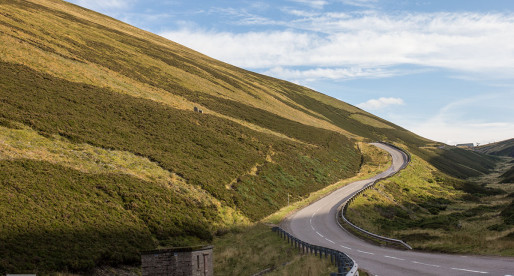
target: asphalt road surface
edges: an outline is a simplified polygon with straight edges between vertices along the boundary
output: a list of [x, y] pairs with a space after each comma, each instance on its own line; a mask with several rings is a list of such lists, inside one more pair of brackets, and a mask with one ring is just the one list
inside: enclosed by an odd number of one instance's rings
[[313, 244], [339, 250], [347, 254], [357, 262], [358, 266], [374, 275], [385, 276], [414, 275], [499, 275], [503, 276], [510, 275], [514, 276], [514, 258], [467, 255], [456, 255], [429, 253], [410, 250], [400, 250], [377, 246], [358, 238], [341, 228], [336, 221], [336, 213], [339, 206], [354, 194], [369, 183], [398, 171], [406, 161], [404, 154], [400, 151], [384, 144], [374, 143], [374, 145], [388, 151], [393, 158], [392, 166], [384, 172], [370, 179], [355, 182], [343, 187], [338, 190], [291, 215], [280, 226], [303, 241]]

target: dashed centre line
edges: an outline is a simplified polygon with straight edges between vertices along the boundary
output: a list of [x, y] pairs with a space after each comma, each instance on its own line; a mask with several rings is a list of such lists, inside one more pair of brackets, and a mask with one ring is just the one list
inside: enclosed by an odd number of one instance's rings
[[424, 265], [429, 266], [436, 267], [440, 267], [439, 265], [429, 264], [415, 261], [411, 261], [412, 263]]
[[340, 247], [350, 250], [352, 250], [352, 248], [346, 246], [340, 245]]
[[478, 271], [465, 269], [459, 268], [451, 268], [452, 270], [456, 270], [469, 272], [476, 273], [484, 274], [488, 274], [490, 272]]
[[331, 240], [327, 238], [324, 239], [332, 243], [333, 244], [334, 244], [336, 243]]
[[366, 254], [374, 255], [376, 253], [373, 253], [365, 251], [357, 250], [358, 252]]
[[316, 231], [316, 232], [319, 236], [324, 238], [324, 236], [320, 233]]
[[397, 260], [403, 261], [406, 260], [401, 258], [390, 256], [384, 255], [386, 256], [383, 257]]

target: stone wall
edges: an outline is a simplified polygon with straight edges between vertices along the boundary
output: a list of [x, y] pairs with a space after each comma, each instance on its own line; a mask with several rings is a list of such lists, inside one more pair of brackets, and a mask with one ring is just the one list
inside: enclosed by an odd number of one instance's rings
[[198, 247], [176, 248], [163, 249], [141, 252], [142, 269], [142, 276], [213, 276], [213, 255], [212, 246], [207, 246], [205, 247]]

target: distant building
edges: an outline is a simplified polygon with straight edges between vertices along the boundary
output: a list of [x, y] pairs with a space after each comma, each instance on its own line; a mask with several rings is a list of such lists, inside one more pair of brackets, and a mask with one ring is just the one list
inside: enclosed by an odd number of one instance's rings
[[178, 248], [160, 249], [141, 252], [142, 276], [213, 276], [213, 246], [204, 246], [202, 247], [188, 247]]
[[474, 144], [472, 143], [466, 143], [462, 144], [457, 144], [456, 146], [460, 148], [470, 149], [474, 148]]

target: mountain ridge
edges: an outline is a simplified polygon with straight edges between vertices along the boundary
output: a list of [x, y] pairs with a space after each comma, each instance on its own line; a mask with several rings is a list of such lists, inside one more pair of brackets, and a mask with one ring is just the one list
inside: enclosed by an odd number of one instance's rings
[[497, 142], [483, 145], [475, 147], [474, 150], [475, 150], [482, 153], [487, 154], [498, 156], [503, 156], [514, 157], [514, 137], [513, 139], [509, 139], [502, 141]]

